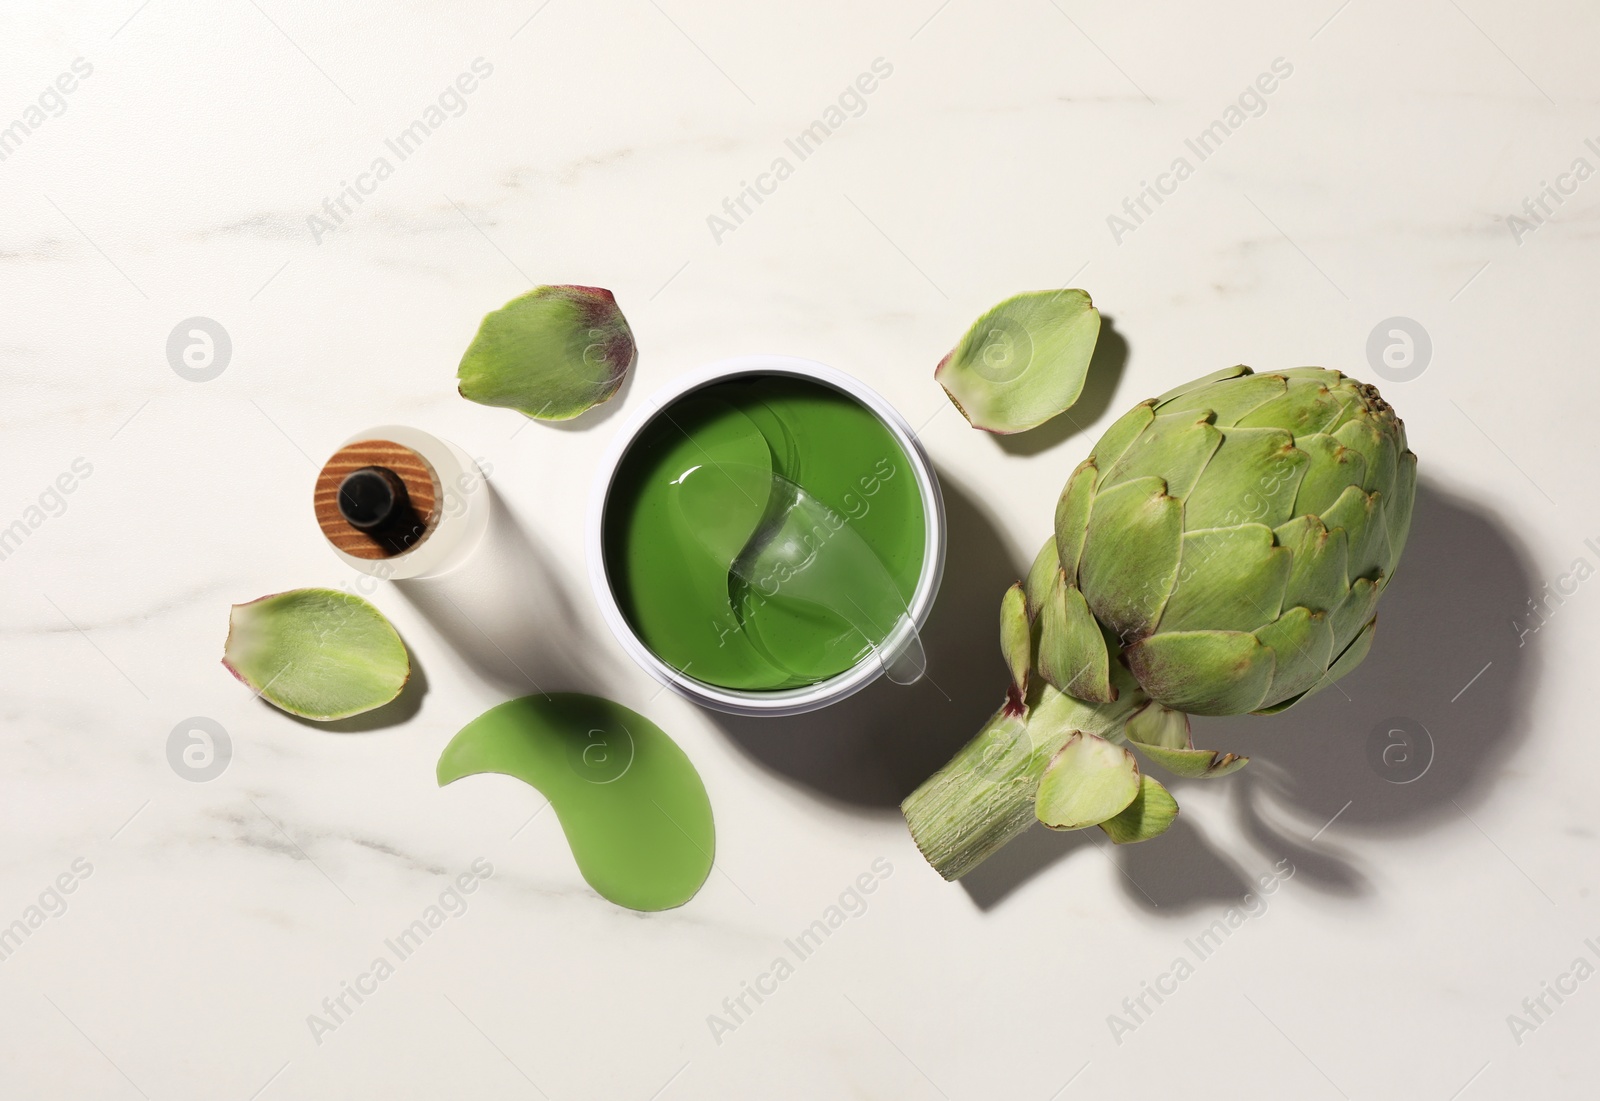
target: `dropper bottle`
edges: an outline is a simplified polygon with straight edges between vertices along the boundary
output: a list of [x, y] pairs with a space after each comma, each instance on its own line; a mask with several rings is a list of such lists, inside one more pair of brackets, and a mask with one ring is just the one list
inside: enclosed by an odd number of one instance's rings
[[375, 577], [395, 580], [438, 576], [463, 563], [476, 548], [487, 528], [492, 503], [485, 472], [466, 453], [447, 441], [409, 426], [386, 425], [366, 430], [346, 440], [321, 469], [315, 487], [314, 502], [317, 524], [337, 555], [356, 570]]

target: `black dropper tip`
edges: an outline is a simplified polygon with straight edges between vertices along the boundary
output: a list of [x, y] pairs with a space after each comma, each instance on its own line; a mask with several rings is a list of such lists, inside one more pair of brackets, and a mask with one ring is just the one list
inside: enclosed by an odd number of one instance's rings
[[374, 531], [411, 512], [409, 499], [403, 481], [389, 469], [377, 466], [369, 466], [353, 471], [344, 478], [338, 490], [337, 503], [340, 513], [350, 525], [361, 531]]

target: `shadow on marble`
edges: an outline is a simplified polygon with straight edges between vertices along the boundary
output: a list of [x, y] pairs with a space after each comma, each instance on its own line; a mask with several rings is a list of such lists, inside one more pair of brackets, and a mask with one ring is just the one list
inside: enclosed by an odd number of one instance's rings
[[[1010, 842], [968, 874], [956, 882], [980, 908], [987, 911], [1000, 904], [1019, 888], [1046, 870], [1096, 844], [1096, 840], [1084, 830], [1057, 832], [1036, 823]], [[1079, 859], [1095, 860], [1093, 855], [1084, 853]]]
[[[1307, 879], [1333, 894], [1361, 894], [1368, 889], [1352, 855], [1336, 855], [1459, 821], [1488, 794], [1494, 780], [1530, 733], [1529, 705], [1537, 693], [1538, 670], [1512, 623], [1530, 619], [1527, 600], [1540, 589], [1526, 550], [1498, 518], [1424, 480], [1419, 486], [1411, 536], [1392, 586], [1382, 598], [1374, 648], [1358, 671], [1306, 703], [1272, 719], [1232, 718], [1196, 722], [1195, 743], [1247, 753], [1255, 763], [1229, 780], [1247, 780], [1233, 792], [1238, 822], [1267, 855], [1288, 855]], [[1433, 748], [1425, 770], [1413, 780], [1405, 764], [1383, 764], [1382, 747], [1392, 718], [1410, 718], [1428, 730]]]
[[[1208, 905], [1238, 901], [1251, 887], [1247, 873], [1208, 842], [1193, 823], [1180, 818], [1167, 833], [1153, 842], [1117, 848], [1097, 829], [1057, 832], [1036, 824], [958, 882], [980, 910], [991, 910], [1035, 877], [1069, 857], [1082, 861], [1109, 860], [1118, 871], [1121, 890], [1142, 908], [1158, 915], [1177, 916]], [[1099, 848], [1099, 856], [1079, 853], [1090, 848]]]
[[[349, 718], [330, 721], [319, 721], [274, 710], [305, 726], [319, 731], [344, 734], [367, 733], [398, 726], [408, 721], [418, 713], [428, 689], [428, 681], [423, 667], [414, 649], [407, 644], [411, 668], [410, 677], [398, 696], [385, 705]], [[264, 706], [273, 707], [260, 697], [257, 701]]]
[[1080, 397], [1069, 411], [1030, 431], [1009, 435], [994, 435], [995, 443], [1010, 454], [1025, 456], [1038, 455], [1082, 434], [1082, 426], [1095, 424], [1110, 408], [1124, 373], [1129, 354], [1128, 341], [1116, 328], [1112, 317], [1102, 314], [1100, 333]]
[[531, 535], [491, 486], [493, 501], [490, 526], [476, 552], [464, 564], [441, 577], [395, 581], [395, 587], [486, 681], [514, 696], [561, 690], [594, 690], [594, 641], [578, 614], [571, 595], [576, 586], [545, 547]]
[[948, 536], [946, 566], [941, 591], [921, 636], [928, 656], [928, 675], [913, 686], [900, 686], [881, 678], [850, 698], [823, 710], [798, 716], [756, 718], [708, 712], [709, 716], [747, 756], [815, 793], [849, 805], [897, 814], [898, 803], [976, 733], [1003, 699], [1006, 675], [992, 625], [996, 621], [999, 598], [1022, 574], [990, 519], [955, 478], [941, 470], [939, 476], [946, 504]]

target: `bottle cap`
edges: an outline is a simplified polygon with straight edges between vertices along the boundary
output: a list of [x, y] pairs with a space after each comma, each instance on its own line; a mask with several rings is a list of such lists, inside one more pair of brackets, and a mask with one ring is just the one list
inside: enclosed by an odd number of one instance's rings
[[353, 558], [369, 560], [392, 558], [414, 548], [430, 536], [439, 523], [441, 488], [433, 466], [420, 452], [390, 440], [368, 439], [346, 444], [327, 461], [317, 479], [314, 502], [319, 528], [334, 547]]
[[344, 519], [357, 529], [369, 532], [385, 527], [411, 509], [403, 481], [391, 470], [378, 466], [368, 466], [353, 471], [344, 478], [338, 490], [337, 507]]

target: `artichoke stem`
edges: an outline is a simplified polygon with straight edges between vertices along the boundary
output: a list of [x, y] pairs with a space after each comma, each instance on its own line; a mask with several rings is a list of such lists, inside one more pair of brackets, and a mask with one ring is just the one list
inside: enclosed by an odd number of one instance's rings
[[902, 803], [901, 809], [921, 854], [948, 881], [965, 875], [1036, 821], [1035, 805], [1041, 778], [1047, 766], [1070, 734], [1079, 731], [1114, 737], [1129, 714], [1146, 701], [1141, 693], [1125, 691], [1115, 703], [1091, 704], [1046, 689], [1046, 696], [1021, 715], [1008, 702], [989, 719], [978, 735]]

